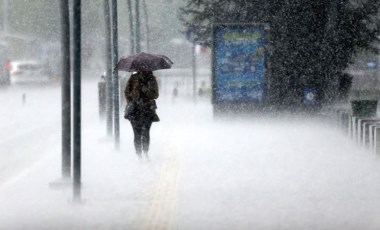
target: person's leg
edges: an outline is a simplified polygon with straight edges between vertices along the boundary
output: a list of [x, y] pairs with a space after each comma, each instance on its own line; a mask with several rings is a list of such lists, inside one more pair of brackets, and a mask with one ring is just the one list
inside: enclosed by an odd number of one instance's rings
[[140, 125], [135, 122], [131, 122], [132, 128], [133, 128], [134, 136], [134, 144], [136, 152], [137, 155], [141, 156], [142, 150], [142, 126]]
[[150, 140], [150, 130], [152, 123], [151, 121], [147, 122], [144, 122], [142, 126], [142, 145], [144, 153], [146, 153], [147, 154], [149, 150]]

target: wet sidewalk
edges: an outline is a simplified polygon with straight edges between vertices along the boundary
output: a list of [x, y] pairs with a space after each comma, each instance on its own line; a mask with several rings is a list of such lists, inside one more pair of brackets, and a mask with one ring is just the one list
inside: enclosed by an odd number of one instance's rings
[[121, 150], [116, 152], [112, 141], [104, 137], [106, 125], [91, 117], [94, 111], [84, 111], [82, 158], [82, 204], [73, 204], [72, 199], [72, 189], [51, 189], [48, 184], [60, 177], [60, 142], [46, 143], [51, 147], [41, 160], [0, 187], [0, 229], [219, 229], [379, 229], [380, 222], [376, 215], [380, 210], [380, 163], [378, 159], [357, 146], [328, 123], [312, 118], [272, 119], [256, 118], [213, 121], [210, 106], [207, 102], [191, 103], [174, 103], [164, 100], [158, 103], [161, 122], [153, 124], [151, 135], [151, 162], [139, 162], [134, 154], [131, 129], [128, 121], [122, 120]]

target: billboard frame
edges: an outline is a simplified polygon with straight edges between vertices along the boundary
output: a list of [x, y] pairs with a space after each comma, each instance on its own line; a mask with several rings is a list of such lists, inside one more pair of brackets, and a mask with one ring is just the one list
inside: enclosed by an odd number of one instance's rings
[[[211, 99], [214, 110], [214, 115], [216, 111], [217, 112], [224, 112], [228, 110], [236, 110], [237, 107], [240, 110], [250, 110], [261, 107], [261, 108], [266, 104], [268, 87], [270, 86], [270, 75], [271, 69], [270, 70], [271, 63], [270, 56], [271, 52], [270, 39], [270, 27], [268, 23], [214, 23], [212, 26], [212, 77], [211, 81], [212, 91]], [[234, 29], [256, 28], [264, 30], [264, 40], [265, 54], [264, 69], [265, 69], [263, 81], [263, 93], [261, 101], [222, 100], [216, 98], [216, 92], [217, 88], [216, 81], [216, 66], [217, 68], [216, 59], [216, 35], [217, 31], [220, 27], [224, 27]]]

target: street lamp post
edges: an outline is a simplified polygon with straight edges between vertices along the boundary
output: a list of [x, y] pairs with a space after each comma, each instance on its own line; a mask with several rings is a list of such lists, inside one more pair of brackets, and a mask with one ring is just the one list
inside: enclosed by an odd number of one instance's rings
[[142, 0], [144, 13], [145, 19], [146, 38], [146, 50], [148, 53], [150, 49], [150, 45], [149, 41], [150, 35], [149, 20], [148, 11], [147, 7], [146, 0]]
[[140, 35], [140, 21], [139, 4], [139, 0], [136, 0], [135, 3], [135, 11], [136, 23], [136, 34], [135, 32], [136, 38], [136, 43], [135, 47], [136, 49], [136, 53], [137, 53], [141, 52]]
[[106, 114], [107, 130], [107, 134], [108, 136], [112, 136], [113, 127], [113, 123], [112, 118], [113, 120], [112, 111], [113, 106], [112, 93], [112, 50], [111, 42], [112, 44], [111, 31], [110, 5], [109, 0], [104, 0], [104, 8], [105, 30], [105, 39], [106, 55], [105, 60], [106, 58]]
[[62, 178], [70, 178], [71, 172], [71, 80], [70, 71], [71, 67], [70, 62], [70, 29], [69, 6], [69, 0], [60, 0], [61, 20], [61, 35], [62, 69], [61, 87], [62, 119]]
[[112, 15], [111, 13], [112, 19], [112, 63], [113, 69], [112, 73], [113, 79], [113, 99], [114, 117], [113, 115], [114, 121], [114, 129], [115, 147], [118, 151], [120, 147], [120, 131], [119, 108], [119, 91], [120, 93], [119, 84], [119, 80], [118, 71], [114, 69], [118, 61], [118, 23], [117, 4], [117, 0], [112, 0]]
[[73, 112], [73, 139], [74, 143], [73, 150], [73, 198], [74, 202], [81, 202], [81, 0], [73, 0], [73, 97], [74, 101]]
[[196, 49], [195, 51], [196, 47], [196, 42], [194, 41], [192, 41], [192, 72], [193, 88], [193, 101], [195, 104], [196, 100]]
[[130, 54], [134, 54], [135, 52], [135, 36], [134, 32], [133, 19], [132, 4], [131, 0], [127, 0], [128, 11], [129, 19], [130, 41]]

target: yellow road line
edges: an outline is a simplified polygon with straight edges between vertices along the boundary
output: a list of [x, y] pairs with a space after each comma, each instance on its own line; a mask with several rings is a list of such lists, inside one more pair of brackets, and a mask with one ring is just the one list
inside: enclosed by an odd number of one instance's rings
[[172, 146], [171, 150], [170, 155], [164, 166], [161, 174], [157, 183], [157, 186], [154, 191], [154, 195], [148, 207], [148, 211], [142, 214], [146, 215], [143, 224], [144, 225], [142, 229], [148, 230], [152, 229], [159, 230], [167, 230], [172, 229], [173, 219], [175, 213], [180, 175], [181, 152], [179, 150], [179, 144], [178, 137], [176, 137], [176, 143]]

